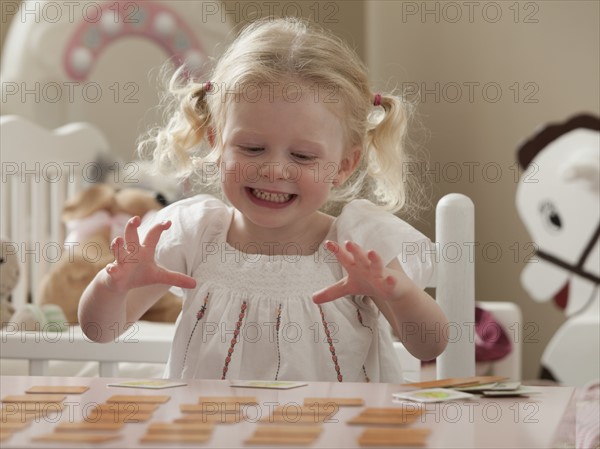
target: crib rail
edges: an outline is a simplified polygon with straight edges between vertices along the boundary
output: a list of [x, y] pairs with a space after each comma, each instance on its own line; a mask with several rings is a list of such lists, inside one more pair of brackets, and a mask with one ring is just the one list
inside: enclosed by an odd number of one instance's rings
[[122, 362], [145, 363], [163, 363], [167, 361], [174, 332], [174, 325], [165, 323], [147, 323], [139, 322], [132, 325], [119, 336], [116, 328], [114, 339], [110, 342], [101, 344], [93, 342], [85, 337], [79, 326], [71, 326], [67, 331], [57, 332], [49, 325], [35, 331], [19, 331], [15, 324], [10, 324], [0, 332], [0, 339], [2, 347], [2, 359], [21, 359], [25, 358], [29, 360], [29, 374], [37, 376], [49, 375], [49, 364], [50, 360], [71, 361], [91, 361], [99, 363], [99, 375], [103, 377], [119, 377], [118, 364]]
[[[139, 321], [121, 335], [116, 337], [109, 343], [94, 343], [86, 338], [79, 327], [75, 326], [62, 333], [55, 332], [50, 324], [34, 332], [18, 331], [16, 327], [11, 325], [0, 331], [1, 353], [2, 359], [28, 360], [28, 375], [48, 375], [50, 361], [94, 362], [99, 364], [99, 375], [103, 377], [125, 377], [119, 370], [119, 362], [164, 364], [168, 359], [175, 328], [175, 324]], [[493, 363], [492, 373], [515, 380], [521, 380], [522, 358], [521, 324], [522, 316], [519, 307], [511, 302], [477, 302], [479, 306], [492, 313], [507, 333], [513, 344], [512, 352], [505, 357]], [[421, 362], [412, 356], [400, 342], [394, 342], [394, 349], [401, 362], [405, 378], [409, 381], [429, 380], [421, 377]]]

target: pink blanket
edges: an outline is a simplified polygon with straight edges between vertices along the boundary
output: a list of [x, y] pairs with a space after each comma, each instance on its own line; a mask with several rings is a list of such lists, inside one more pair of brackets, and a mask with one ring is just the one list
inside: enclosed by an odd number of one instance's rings
[[584, 387], [577, 389], [563, 419], [563, 421], [556, 434], [554, 447], [561, 448], [594, 449], [600, 448], [600, 381], [594, 381]]

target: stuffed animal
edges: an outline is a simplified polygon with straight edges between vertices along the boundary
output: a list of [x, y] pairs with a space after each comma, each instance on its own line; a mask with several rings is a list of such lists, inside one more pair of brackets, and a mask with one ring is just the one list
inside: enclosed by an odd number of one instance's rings
[[98, 168], [99, 177], [93, 181], [108, 183], [122, 189], [133, 187], [160, 192], [169, 204], [192, 195], [188, 180], [170, 176], [166, 176], [158, 171], [151, 161], [142, 159], [126, 162], [122, 160], [116, 160], [109, 156], [101, 155], [94, 161]]
[[6, 251], [9, 240], [0, 237], [1, 248], [0, 251], [0, 326], [4, 327], [9, 321], [14, 312], [14, 308], [10, 301], [10, 297], [11, 293], [18, 283], [20, 271], [18, 256], [14, 252]]
[[[39, 304], [56, 304], [61, 307], [69, 323], [74, 324], [78, 323], [77, 312], [79, 300], [84, 290], [99, 271], [105, 268], [107, 264], [113, 261], [114, 257], [110, 249], [110, 244], [116, 235], [123, 235], [125, 224], [129, 218], [135, 215], [143, 217], [167, 205], [163, 196], [144, 189], [134, 188], [118, 189], [108, 184], [97, 184], [84, 190], [66, 202], [61, 217], [67, 228], [67, 236], [62, 257], [42, 280], [40, 287]], [[174, 322], [181, 310], [182, 302], [180, 297], [168, 292], [142, 316], [143, 320], [167, 322]]]
[[517, 191], [516, 202], [518, 212], [537, 248], [535, 260], [527, 264], [521, 275], [521, 283], [535, 301], [546, 301], [554, 298], [556, 305], [563, 310], [568, 319], [553, 336], [542, 356], [542, 376], [570, 385], [583, 385], [600, 377], [600, 241], [600, 118], [589, 115], [579, 115], [563, 123], [546, 127], [520, 146], [517, 158], [524, 169]]

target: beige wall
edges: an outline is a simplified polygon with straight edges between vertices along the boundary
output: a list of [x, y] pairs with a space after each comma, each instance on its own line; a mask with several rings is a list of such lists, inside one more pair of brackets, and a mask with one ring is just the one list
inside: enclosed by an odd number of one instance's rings
[[[365, 40], [365, 30], [364, 16], [365, 12], [365, 2], [361, 0], [329, 1], [301, 0], [274, 2], [264, 2], [260, 1], [243, 3], [238, 0], [222, 0], [227, 17], [233, 19], [238, 23], [243, 24], [258, 16], [262, 17], [269, 16], [281, 17], [285, 14], [307, 18], [332, 31], [347, 41], [364, 60]], [[257, 4], [261, 8], [256, 8]]]
[[[522, 225], [515, 208], [515, 149], [519, 141], [532, 133], [539, 124], [561, 120], [578, 111], [600, 112], [599, 82], [599, 3], [583, 1], [520, 2], [515, 9], [515, 2], [475, 2], [470, 20], [467, 2], [414, 2], [368, 1], [367, 6], [367, 61], [373, 72], [375, 85], [381, 88], [396, 84], [409, 89], [416, 84], [429, 92], [421, 96], [420, 119], [431, 134], [426, 147], [430, 154], [431, 172], [423, 176], [432, 180], [435, 199], [449, 192], [465, 193], [473, 199], [476, 209], [476, 297], [481, 300], [515, 301], [524, 312], [524, 378], [537, 376], [539, 358], [550, 337], [564, 319], [553, 305], [534, 303], [520, 286], [519, 277], [529, 251], [530, 238]], [[462, 18], [458, 20], [456, 4], [461, 7]], [[473, 86], [472, 98], [469, 98], [469, 86]], [[496, 87], [503, 89], [501, 95], [497, 96]], [[468, 166], [473, 167], [471, 181]], [[501, 257], [494, 251], [499, 248], [502, 252]], [[503, 15], [495, 20], [498, 10]], [[421, 15], [427, 9], [432, 14]]]
[[[525, 328], [522, 337], [524, 348], [525, 379], [537, 376], [539, 359], [550, 337], [564, 318], [551, 304], [535, 304], [520, 287], [519, 276], [529, 252], [530, 239], [516, 213], [514, 202], [516, 188], [515, 169], [515, 146], [541, 123], [563, 119], [576, 111], [599, 112], [599, 3], [583, 1], [521, 2], [429, 2], [357, 0], [332, 2], [297, 1], [275, 3], [273, 12], [277, 15], [296, 11], [317, 21], [349, 41], [373, 71], [373, 88], [384, 90], [396, 86], [412, 92], [416, 86], [426, 91], [419, 107], [420, 121], [431, 136], [424, 146], [430, 155], [429, 172], [422, 171], [423, 180], [432, 182], [434, 200], [449, 192], [461, 192], [470, 196], [476, 205], [476, 294], [478, 299], [512, 301], [520, 305], [524, 313]], [[226, 0], [225, 4], [234, 12], [228, 18], [240, 23], [252, 18], [253, 10], [236, 7], [236, 0]], [[424, 216], [418, 226], [433, 238], [433, 213]], [[5, 35], [8, 17], [2, 16], [1, 39]]]
[[0, 0], [0, 56], [2, 53], [2, 46], [10, 25], [10, 24], [14, 17], [14, 13], [15, 9], [13, 7], [17, 2], [11, 2], [11, 6], [7, 8]]

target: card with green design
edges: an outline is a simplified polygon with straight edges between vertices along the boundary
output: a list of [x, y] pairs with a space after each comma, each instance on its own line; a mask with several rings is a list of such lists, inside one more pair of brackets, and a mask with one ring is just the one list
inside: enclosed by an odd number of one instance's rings
[[452, 401], [460, 399], [465, 399], [473, 397], [474, 395], [464, 392], [457, 391], [452, 389], [438, 388], [433, 388], [431, 389], [424, 389], [407, 392], [395, 393], [393, 394], [393, 398], [397, 400], [407, 400], [417, 402], [429, 403], [434, 402], [441, 402]]

